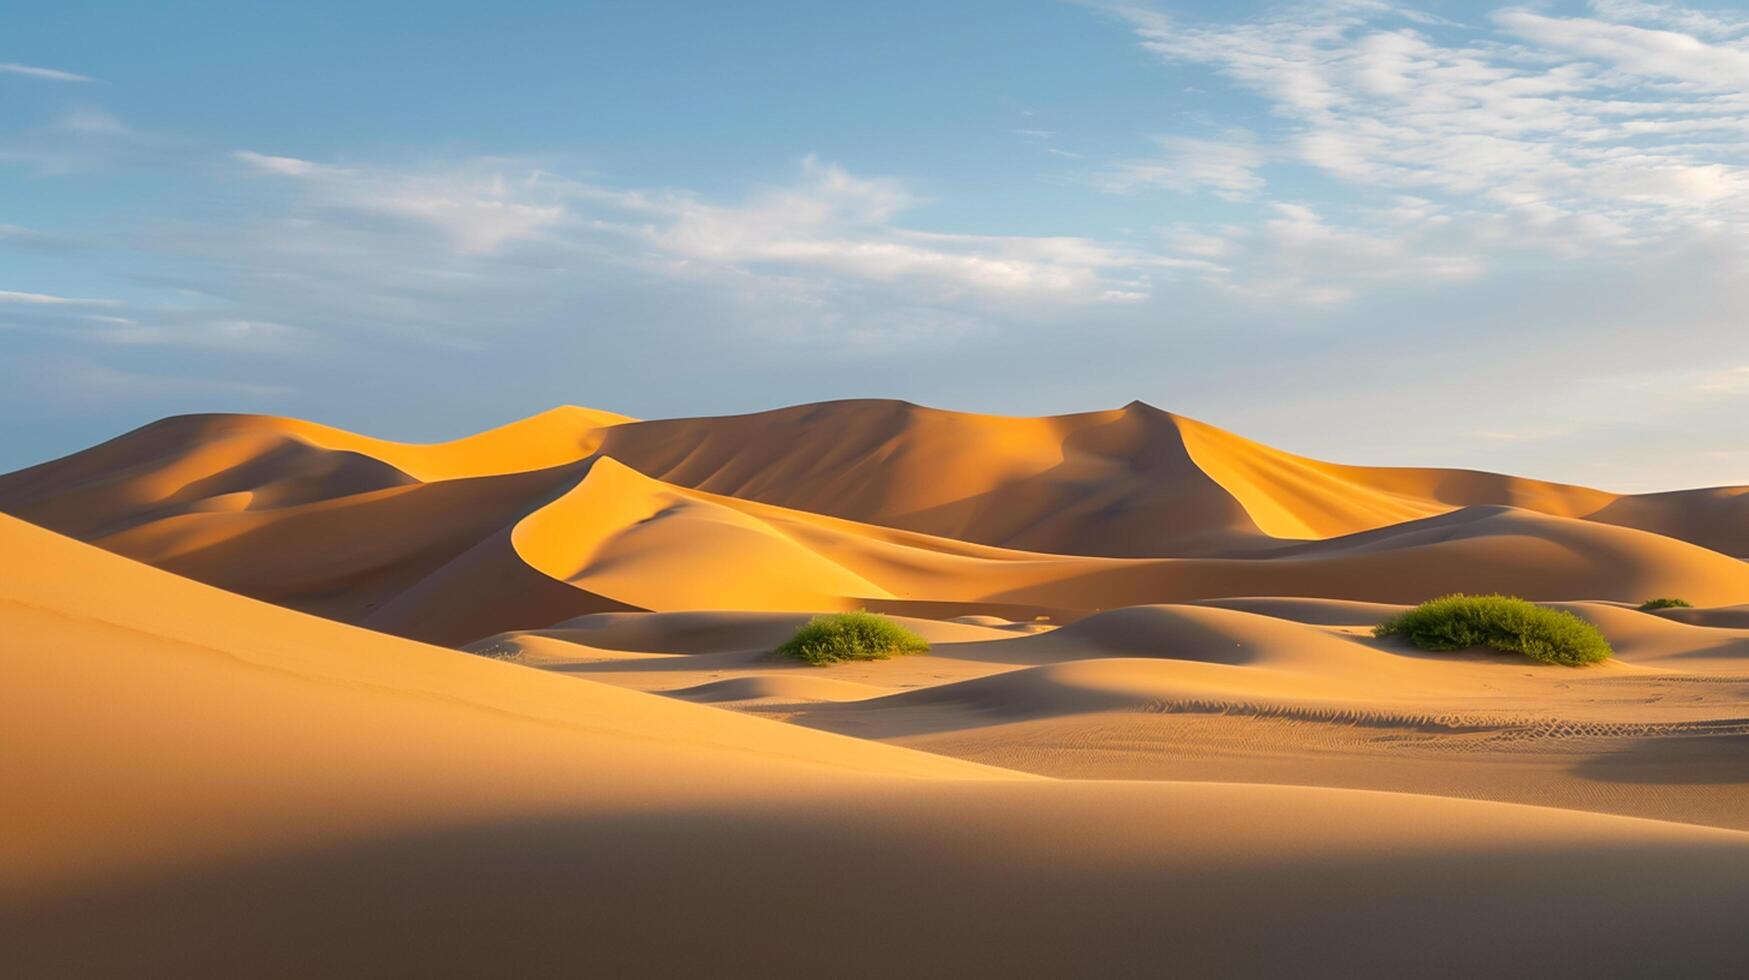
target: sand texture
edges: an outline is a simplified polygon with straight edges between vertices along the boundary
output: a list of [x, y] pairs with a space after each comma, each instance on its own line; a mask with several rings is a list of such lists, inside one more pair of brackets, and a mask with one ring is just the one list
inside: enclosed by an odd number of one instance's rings
[[[1477, 472], [1340, 466], [1294, 456], [1149, 407], [1021, 420], [854, 400], [727, 418], [644, 421], [568, 407], [447, 444], [402, 445], [286, 418], [174, 417], [0, 481], [0, 782], [0, 972], [23, 977], [587, 976], [1736, 975], [1749, 949], [1740, 921], [1749, 884], [1749, 488], [1629, 496]], [[1616, 657], [1592, 668], [1556, 667], [1486, 650], [1428, 653], [1371, 637], [1372, 625], [1417, 601], [1455, 590], [1515, 593], [1574, 612], [1607, 635]], [[770, 653], [812, 614], [859, 607], [885, 612], [931, 641], [925, 655], [811, 668]], [[1651, 596], [1682, 596], [1695, 608], [1638, 612]]]

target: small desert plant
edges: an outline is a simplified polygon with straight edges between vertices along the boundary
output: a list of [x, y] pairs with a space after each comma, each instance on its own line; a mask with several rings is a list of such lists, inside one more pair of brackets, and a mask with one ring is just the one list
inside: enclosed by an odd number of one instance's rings
[[1681, 598], [1661, 597], [1648, 600], [1638, 607], [1639, 611], [1648, 612], [1656, 610], [1671, 608], [1692, 608], [1692, 604]]
[[1605, 660], [1613, 654], [1605, 637], [1593, 625], [1568, 612], [1539, 606], [1522, 599], [1498, 595], [1473, 596], [1457, 594], [1431, 600], [1379, 624], [1374, 630], [1375, 637], [1402, 636], [1421, 649], [1447, 651], [1479, 647], [1519, 653], [1539, 662], [1576, 666]]
[[777, 654], [798, 659], [817, 666], [853, 660], [881, 660], [896, 655], [928, 652], [929, 644], [923, 638], [885, 617], [864, 611], [818, 615], [799, 628], [789, 641], [777, 648]]
[[467, 650], [475, 655], [495, 660], [508, 661], [516, 661], [520, 659], [522, 650], [517, 644], [497, 639], [493, 639], [484, 644]]

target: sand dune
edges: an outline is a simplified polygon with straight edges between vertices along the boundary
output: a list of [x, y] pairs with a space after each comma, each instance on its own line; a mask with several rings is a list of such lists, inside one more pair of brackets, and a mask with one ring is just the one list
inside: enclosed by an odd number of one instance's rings
[[[454, 442], [411, 446], [288, 419], [215, 415], [170, 419], [0, 481], [0, 523], [0, 779], [0, 947], [18, 975], [771, 975], [1247, 974], [1726, 973], [1740, 962], [1749, 862], [1749, 493], [1739, 487], [1631, 497], [1492, 474], [1342, 466], [1291, 455], [1147, 406], [1034, 420], [971, 415], [857, 400], [725, 418], [647, 421], [566, 407]], [[1431, 655], [1370, 637], [1370, 626], [1411, 602], [1458, 590], [1510, 592], [1561, 605], [1598, 625], [1618, 651], [1613, 662], [1575, 670], [1480, 650]], [[770, 653], [812, 613], [860, 606], [892, 614], [933, 644], [925, 655], [813, 668]], [[1640, 613], [1638, 602], [1677, 595], [1701, 607]]]
[[1749, 554], [1749, 497], [1742, 487], [1630, 497], [1477, 472], [1339, 466], [1290, 455], [1137, 402], [1120, 410], [1036, 419], [979, 416], [882, 401], [850, 400], [734, 417], [643, 422], [567, 407], [454, 442], [420, 446], [373, 439], [310, 423], [254, 416], [195, 416], [165, 420], [64, 459], [0, 478], [0, 509], [105, 548], [248, 596], [416, 638], [451, 644], [612, 609], [831, 609], [859, 605], [934, 618], [983, 615], [1062, 622], [1110, 606], [1257, 595], [1408, 603], [1448, 590], [1513, 591], [1538, 599], [1636, 600], [1671, 593], [1708, 606], [1749, 602], [1749, 574], [1730, 555]]
[[615, 428], [605, 435], [602, 451], [651, 476], [680, 485], [854, 520], [1024, 550], [1126, 557], [1221, 555], [1269, 550], [1275, 539], [1314, 539], [1348, 534], [1470, 506], [1497, 505], [1645, 529], [1749, 557], [1749, 487], [1631, 496], [1538, 481], [1463, 470], [1341, 466], [1295, 456], [1138, 402], [1119, 410], [1035, 419], [951, 413], [901, 402], [866, 400], [827, 403], [724, 418], [649, 421]]
[[[774, 610], [864, 607], [903, 612], [927, 601], [930, 615], [948, 617], [1010, 607], [1049, 610], [1058, 621], [1112, 606], [1228, 596], [1278, 595], [1408, 603], [1452, 591], [1508, 591], [1536, 599], [1591, 598], [1630, 600], [1650, 594], [1682, 594], [1704, 603], [1726, 603], [1749, 595], [1749, 566], [1717, 553], [1650, 533], [1502, 508], [1475, 508], [1356, 535], [1297, 546], [1292, 554], [1270, 559], [1107, 559], [1013, 551], [869, 525], [676, 487], [604, 457], [595, 460], [573, 488], [517, 523], [508, 538], [518, 557], [532, 570], [584, 593], [562, 615], [612, 606], [663, 611], [728, 608]], [[472, 601], [484, 581], [503, 577], [497, 561], [490, 570], [465, 575], [466, 563], [455, 563], [418, 589], [419, 605], [365, 622], [422, 638], [458, 643], [511, 626], [543, 623], [524, 608], [450, 632], [420, 630], [450, 609], [499, 606]]]
[[[1054, 781], [752, 718], [395, 639], [224, 594], [9, 520], [0, 520], [0, 664], [7, 731], [0, 757], [12, 801], [0, 814], [0, 942], [19, 975], [305, 976], [317, 973], [713, 974], [1123, 972], [1168, 962], [1195, 972], [1410, 970], [1437, 976], [1529, 967], [1559, 976], [1607, 970], [1706, 972], [1730, 969], [1741, 952], [1736, 910], [1749, 894], [1749, 834], [1691, 826], [1471, 801], [1288, 787]], [[1550, 908], [1587, 925], [1581, 936], [1550, 926]]]
[[[8, 559], [0, 568], [0, 594], [6, 613], [7, 770], [19, 779], [36, 780], [40, 792], [15, 799], [1, 846], [15, 874], [71, 873], [91, 861], [177, 857], [223, 846], [230, 838], [337, 833], [394, 817], [394, 794], [351, 812], [342, 807], [290, 817], [279, 808], [290, 796], [361, 793], [408, 754], [456, 768], [455, 784], [477, 781], [478, 788], [454, 797], [424, 776], [404, 782], [402, 803], [431, 807], [430, 815], [498, 806], [503, 766], [540, 768], [543, 759], [582, 765], [579, 752], [625, 754], [620, 782], [635, 790], [638, 757], [669, 741], [706, 771], [721, 752], [766, 755], [775, 771], [795, 766], [979, 774], [948, 760], [845, 739], [808, 740], [756, 720], [703, 711], [595, 684], [564, 683], [532, 671], [329, 622], [210, 589], [4, 518], [0, 530]], [[376, 731], [399, 726], [399, 735], [345, 766], [327, 766]], [[127, 808], [91, 804], [91, 794], [127, 801]]]
[[604, 442], [603, 452], [654, 478], [681, 486], [867, 523], [1022, 550], [1116, 556], [1213, 553], [1250, 545], [1259, 534], [1241, 506], [1195, 465], [1186, 452], [1173, 417], [1138, 403], [1121, 410], [1026, 420], [948, 412], [890, 401], [847, 401], [804, 406], [729, 418], [655, 421], [624, 428]]
[[[769, 651], [788, 638], [814, 614], [799, 612], [741, 612], [709, 611], [695, 612], [596, 614], [581, 616], [539, 631], [520, 631], [518, 635], [541, 635], [607, 650], [672, 654], [717, 653], [732, 651]], [[953, 622], [894, 616], [893, 620], [932, 642], [964, 642], [1007, 637], [1015, 625], [988, 616], [982, 623]]]
[[1231, 609], [1316, 625], [1370, 627], [1402, 611], [1405, 607], [1393, 604], [1294, 597], [1256, 597], [1234, 596], [1216, 599], [1198, 600], [1195, 604]]
[[1715, 608], [1672, 608], [1657, 610], [1653, 614], [1666, 619], [1700, 626], [1745, 629], [1749, 629], [1749, 604]]
[[[1739, 626], [1701, 626], [1608, 603], [1583, 602], [1557, 604], [1597, 625], [1608, 637], [1618, 659], [1626, 662], [1694, 673], [1749, 673], [1749, 622]], [[1707, 612], [1728, 613], [1728, 609], [1703, 611]], [[1715, 621], [1725, 621], [1727, 616], [1714, 616]]]
[[1477, 508], [1299, 547], [1292, 555], [1271, 559], [1105, 559], [1020, 552], [872, 526], [674, 487], [603, 457], [570, 493], [519, 523], [513, 540], [528, 564], [552, 578], [628, 605], [652, 610], [840, 608], [859, 605], [902, 609], [908, 599], [953, 604], [972, 614], [988, 603], [1084, 612], [1112, 606], [1227, 596], [1276, 595], [1409, 602], [1452, 591], [1506, 591], [1541, 599], [1581, 597], [1628, 600], [1662, 591], [1714, 605], [1749, 595], [1749, 566], [1717, 553], [1649, 533], [1501, 508]]
[[[523, 471], [511, 458], [543, 434], [552, 444], [529, 457], [538, 463], [560, 445], [573, 460], [592, 414], [558, 411], [454, 443], [431, 447], [386, 443], [300, 422], [233, 415], [169, 419], [57, 463], [0, 477], [0, 500], [16, 515], [133, 558], [244, 594], [350, 622], [361, 622], [376, 609], [541, 504], [568, 478], [564, 472]], [[465, 459], [477, 463], [481, 471], [469, 475], [459, 465]]]
[[1541, 599], [1601, 598], [1627, 601], [1654, 594], [1680, 594], [1708, 604], [1749, 598], [1749, 566], [1690, 544], [1637, 531], [1501, 508], [1473, 508], [1344, 537], [1300, 544], [1272, 559], [1115, 559], [1022, 552], [866, 524], [688, 489], [652, 479], [607, 456], [545, 470], [409, 484], [267, 510], [203, 511], [162, 518], [95, 539], [104, 547], [258, 598], [423, 640], [456, 644], [509, 629], [544, 626], [580, 614], [621, 609], [829, 609], [862, 606], [942, 618], [999, 611], [1018, 619], [1030, 611], [1060, 622], [1109, 606], [1230, 596], [1310, 596], [1405, 603], [1448, 591], [1510, 591]]
[[[834, 731], [1060, 777], [1247, 781], [1410, 791], [1549, 805], [1749, 828], [1749, 701], [1739, 680], [1749, 674], [1749, 634], [1675, 623], [1617, 605], [1578, 602], [1567, 607], [1598, 624], [1619, 650], [1616, 662], [1584, 670], [1532, 664], [1519, 657], [1483, 651], [1431, 654], [1372, 639], [1366, 625], [1313, 626], [1316, 621], [1385, 615], [1398, 607], [1300, 599], [1265, 607], [1272, 614], [1202, 605], [1139, 606], [1094, 614], [1065, 627], [1029, 635], [983, 624], [978, 635], [938, 639], [929, 655], [816, 669], [773, 658], [767, 651], [781, 630], [756, 635], [747, 613], [624, 614], [584, 617], [565, 629], [506, 634], [489, 645], [532, 666]], [[619, 645], [663, 652], [620, 653], [588, 644], [593, 633]]]
[[885, 694], [885, 690], [874, 686], [814, 675], [789, 673], [754, 677], [742, 677], [710, 682], [669, 693], [678, 698], [706, 703], [734, 701], [738, 702], [777, 699], [788, 702], [809, 701], [858, 701]]

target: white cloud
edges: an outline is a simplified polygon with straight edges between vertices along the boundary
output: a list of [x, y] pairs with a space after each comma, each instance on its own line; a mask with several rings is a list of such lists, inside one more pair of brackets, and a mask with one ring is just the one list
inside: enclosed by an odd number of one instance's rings
[[234, 316], [209, 301], [201, 307], [176, 306], [164, 303], [129, 303], [118, 300], [73, 298], [37, 292], [0, 291], [0, 325], [10, 330], [31, 332], [71, 343], [118, 348], [178, 348], [248, 352], [290, 353], [311, 350], [322, 343], [316, 333], [277, 322]]
[[0, 138], [0, 162], [17, 162], [33, 168], [39, 175], [54, 176], [103, 168], [118, 163], [141, 163], [171, 148], [163, 139], [129, 126], [113, 115], [98, 108], [86, 106], [64, 112], [47, 121]]
[[[1389, 275], [1478, 276], [1495, 257], [1536, 252], [1562, 260], [1717, 233], [1749, 234], [1749, 60], [1749, 21], [1656, 3], [1598, 0], [1590, 16], [1561, 17], [1522, 8], [1501, 9], [1477, 27], [1441, 23], [1436, 30], [1398, 8], [1369, 2], [1298, 6], [1237, 22], [1192, 22], [1137, 8], [1114, 8], [1132, 27], [1141, 45], [1167, 62], [1205, 67], [1263, 101], [1276, 123], [1236, 142], [1174, 138], [1161, 161], [1120, 161], [1105, 178], [1110, 189], [1158, 186], [1182, 190], [1205, 189], [1230, 202], [1267, 201], [1258, 162], [1306, 166], [1351, 188], [1354, 195], [1314, 226], [1282, 214], [1249, 220], [1242, 235], [1226, 234], [1222, 262], [1235, 270], [1229, 281], [1279, 279], [1258, 256], [1293, 254], [1296, 244], [1334, 235], [1326, 244], [1373, 257]], [[1341, 296], [1378, 275], [1319, 288], [1325, 297]], [[1386, 197], [1423, 201], [1415, 208], [1379, 203]], [[1278, 246], [1260, 253], [1255, 242], [1268, 238]]]
[[[294, 392], [289, 386], [233, 379], [141, 370], [132, 365], [119, 367], [81, 353], [48, 353], [21, 356], [0, 367], [0, 377], [5, 379], [9, 392], [27, 399], [33, 406], [52, 407], [62, 411], [83, 412], [123, 405], [167, 405], [183, 411], [220, 405], [234, 409], [240, 402], [277, 401]], [[199, 400], [190, 404], [183, 399]]]
[[895, 219], [919, 202], [897, 182], [859, 178], [839, 167], [810, 159], [804, 161], [802, 178], [795, 186], [768, 191], [735, 205], [708, 204], [685, 196], [626, 195], [620, 202], [656, 220], [639, 233], [656, 250], [673, 257], [736, 266], [768, 266], [807, 270], [881, 283], [907, 281], [975, 292], [994, 297], [1056, 299], [1074, 302], [1098, 301], [1111, 290], [1110, 275], [1135, 270], [1184, 265], [1120, 246], [1077, 237], [1009, 236], [939, 233], [903, 227]]
[[86, 317], [98, 326], [85, 331], [90, 340], [117, 346], [165, 346], [246, 351], [287, 352], [307, 348], [315, 337], [307, 331], [275, 322], [184, 314], [157, 311], [146, 314], [155, 318], [155, 322], [144, 323], [128, 317]]
[[39, 306], [110, 306], [117, 305], [118, 301], [106, 299], [89, 299], [73, 298], [41, 293], [0, 290], [0, 303]]
[[1257, 148], [1249, 133], [1231, 132], [1218, 139], [1177, 136], [1158, 136], [1153, 139], [1162, 152], [1157, 158], [1122, 160], [1092, 177], [1096, 186], [1111, 193], [1132, 193], [1143, 189], [1156, 188], [1184, 192], [1207, 191], [1222, 199], [1236, 201], [1251, 199], [1263, 191], [1266, 182], [1257, 172], [1264, 163], [1264, 156]]
[[1301, 203], [1277, 202], [1270, 204], [1271, 216], [1256, 224], [1232, 225], [1213, 235], [1180, 229], [1169, 237], [1180, 253], [1219, 259], [1220, 267], [1205, 280], [1244, 299], [1322, 306], [1348, 302], [1359, 294], [1392, 285], [1424, 289], [1477, 278], [1484, 271], [1466, 236], [1441, 235], [1439, 222], [1426, 222], [1406, 233], [1390, 227], [1384, 217], [1361, 223], [1333, 224], [1312, 207]]
[[554, 187], [535, 169], [507, 175], [501, 161], [480, 161], [464, 167], [436, 170], [343, 167], [319, 164], [294, 157], [268, 155], [245, 150], [232, 155], [255, 172], [300, 180], [314, 201], [336, 208], [391, 217], [439, 230], [460, 250], [478, 254], [493, 253], [519, 241], [535, 238], [567, 217], [565, 205], [558, 197], [564, 188]]
[[443, 180], [402, 186], [370, 203], [385, 212], [399, 215], [443, 229], [463, 251], [482, 253], [494, 252], [510, 243], [538, 237], [544, 230], [566, 218], [566, 206], [556, 203], [534, 203], [517, 199], [507, 188], [504, 179], [496, 177], [483, 184], [458, 186]]
[[1500, 11], [1493, 19], [1509, 33], [1544, 47], [1598, 60], [1635, 76], [1676, 79], [1710, 91], [1731, 92], [1749, 84], [1749, 51], [1734, 45], [1713, 43], [1673, 30], [1653, 29], [1586, 18], [1556, 18], [1521, 9]]
[[55, 125], [65, 132], [103, 137], [142, 138], [141, 134], [112, 114], [96, 108], [84, 107], [67, 113], [59, 119]]
[[1611, 21], [1648, 23], [1702, 37], [1724, 38], [1749, 32], [1749, 19], [1708, 11], [1690, 9], [1671, 4], [1650, 2], [1643, 0], [1592, 0], [1591, 7], [1599, 16]]
[[262, 172], [288, 176], [306, 176], [317, 172], [320, 168], [312, 162], [290, 157], [268, 155], [246, 150], [234, 152], [234, 158]]
[[1742, 365], [1733, 368], [1703, 372], [1693, 385], [1694, 391], [1712, 395], [1749, 393], [1749, 365]]
[[15, 63], [0, 63], [0, 73], [12, 74], [41, 79], [61, 82], [86, 83], [96, 81], [91, 77], [63, 70]]
[[1197, 260], [1151, 254], [1127, 245], [1069, 236], [1008, 236], [937, 232], [905, 226], [899, 218], [922, 202], [898, 180], [861, 177], [810, 156], [791, 185], [764, 189], [737, 203], [717, 203], [686, 192], [655, 189], [620, 190], [558, 177], [525, 163], [484, 159], [441, 169], [335, 166], [244, 151], [233, 155], [255, 171], [291, 179], [317, 208], [300, 219], [336, 228], [335, 212], [357, 216], [354, 232], [384, 218], [441, 230], [456, 253], [486, 257], [517, 247], [558, 255], [587, 249], [596, 259], [685, 279], [736, 279], [751, 271], [771, 276], [772, 289], [829, 288], [834, 281], [919, 289], [930, 302], [957, 302], [973, 295], [987, 299], [1094, 303], [1146, 294], [1149, 275], [1201, 265]]

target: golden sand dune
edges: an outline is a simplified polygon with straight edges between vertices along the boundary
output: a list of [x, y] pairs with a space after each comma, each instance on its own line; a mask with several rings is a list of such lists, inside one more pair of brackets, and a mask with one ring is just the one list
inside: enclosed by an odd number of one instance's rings
[[740, 702], [773, 699], [789, 702], [816, 701], [840, 702], [864, 700], [887, 693], [885, 689], [863, 684], [820, 676], [816, 674], [776, 673], [762, 676], [739, 677], [710, 682], [668, 693], [683, 699], [707, 703], [735, 701]]
[[[941, 616], [991, 609], [1042, 610], [1058, 621], [1110, 606], [1230, 596], [1278, 595], [1407, 602], [1453, 591], [1508, 591], [1539, 599], [1586, 597], [1625, 600], [1657, 593], [1683, 594], [1703, 603], [1730, 602], [1749, 594], [1749, 565], [1690, 544], [1643, 532], [1501, 508], [1474, 508], [1363, 534], [1297, 546], [1293, 553], [1270, 559], [1109, 559], [1017, 552], [841, 520], [662, 484], [606, 457], [596, 460], [575, 488], [517, 524], [508, 539], [528, 568], [578, 589], [577, 613], [604, 598], [625, 607], [654, 610], [843, 608], [855, 606]], [[452, 642], [471, 637], [418, 631], [446, 608], [466, 607], [484, 575], [457, 575], [414, 612], [397, 611], [398, 621], [366, 620], [374, 626]], [[516, 619], [498, 619], [496, 629], [516, 624]]]
[[633, 607], [656, 610], [839, 608], [858, 605], [904, 612], [913, 602], [968, 614], [990, 607], [1038, 608], [1077, 615], [1100, 608], [1174, 600], [1267, 595], [1409, 602], [1452, 591], [1508, 591], [1539, 599], [1592, 598], [1626, 600], [1657, 593], [1681, 594], [1711, 605], [1749, 596], [1749, 565], [1697, 546], [1639, 531], [1501, 508], [1474, 508], [1357, 535], [1300, 545], [1289, 554], [1269, 559], [1113, 559], [1021, 552], [868, 525], [675, 487], [602, 457], [570, 492], [519, 523], [511, 538], [520, 557], [545, 576]]
[[[1, 772], [9, 792], [0, 816], [0, 947], [17, 976], [652, 975], [1125, 973], [1171, 965], [1191, 973], [1402, 973], [1716, 973], [1736, 966], [1749, 870], [1749, 833], [1487, 802], [1298, 787], [1050, 780], [684, 703], [388, 637], [225, 594], [19, 523], [0, 518]], [[1107, 644], [1225, 622], [1261, 643], [1276, 628], [1240, 611], [1203, 610], [1089, 620], [1080, 631]], [[1038, 643], [1041, 636], [1005, 635], [967, 647]], [[593, 632], [636, 634], [624, 615]], [[671, 623], [679, 631], [709, 632], [698, 615]], [[1087, 689], [1111, 679], [1065, 677]]]
[[1678, 622], [1701, 626], [1744, 629], [1749, 629], [1749, 603], [1735, 606], [1714, 608], [1669, 608], [1654, 611], [1654, 615]]
[[[1584, 669], [1539, 665], [1517, 656], [1483, 651], [1430, 654], [1371, 638], [1369, 625], [1403, 607], [1302, 599], [1239, 601], [1268, 612], [1199, 605], [1157, 605], [1110, 610], [1043, 633], [1021, 634], [982, 625], [982, 635], [937, 638], [929, 655], [811, 668], [771, 656], [777, 633], [754, 635], [746, 613], [628, 614], [583, 617], [561, 629], [496, 636], [479, 648], [547, 670], [729, 707], [810, 726], [1055, 776], [1248, 781], [1399, 790], [1541, 804], [1749, 828], [1749, 692], [1749, 631], [1690, 626], [1604, 602], [1565, 605], [1600, 627], [1619, 651], [1615, 662]], [[589, 644], [591, 635], [636, 638], [624, 644], [655, 652], [621, 654]], [[1313, 625], [1359, 618], [1369, 612], [1364, 625]]]
[[808, 405], [728, 418], [646, 421], [609, 430], [602, 451], [653, 477], [683, 486], [861, 521], [1024, 550], [1125, 557], [1211, 555], [1266, 551], [1275, 539], [1314, 539], [1349, 534], [1468, 506], [1497, 505], [1648, 529], [1736, 555], [1749, 555], [1749, 487], [1631, 496], [1474, 471], [1342, 466], [1295, 456], [1139, 402], [1118, 410], [1043, 418], [1011, 418], [942, 411], [894, 401], [864, 400]]
[[[1274, 541], [1268, 556], [1129, 559], [1022, 551], [847, 519], [668, 483], [593, 449], [630, 424], [597, 427], [593, 416], [549, 415], [439, 448], [387, 445], [379, 455], [430, 476], [434, 468], [453, 477], [427, 482], [361, 454], [368, 444], [276, 422], [270, 454], [249, 455], [261, 432], [233, 418], [183, 427], [219, 428], [212, 450], [183, 452], [163, 467], [140, 464], [100, 478], [90, 472], [104, 447], [0, 481], [0, 501], [28, 516], [134, 558], [254, 597], [420, 639], [454, 644], [602, 610], [780, 610], [866, 607], [942, 618], [986, 614], [1062, 621], [1114, 606], [1241, 596], [1315, 597], [1405, 603], [1452, 591], [1509, 591], [1537, 599], [1634, 599], [1668, 593], [1713, 606], [1749, 600], [1749, 565], [1692, 543], [1637, 530], [1503, 506], [1473, 506], [1342, 536], [1298, 542]], [[1166, 509], [1146, 519], [1199, 523], [1203, 505], [1181, 512], [1184, 501], [1213, 492], [1199, 470], [1178, 468], [1169, 478], [1147, 469]], [[1148, 409], [1134, 407], [1112, 415], [1108, 427], [1189, 426]], [[549, 468], [509, 472], [508, 449], [532, 445]], [[1101, 459], [1148, 459], [1155, 449], [1125, 442]], [[177, 483], [196, 460], [212, 471], [218, 458], [229, 467], [192, 483]], [[238, 496], [264, 493], [280, 487], [276, 505], [256, 506]], [[475, 460], [483, 475], [454, 475], [463, 457]], [[892, 499], [915, 503], [911, 480], [903, 480]], [[1096, 542], [1107, 525], [1089, 518], [1085, 539]], [[735, 489], [755, 496], [764, 485]]]
[[1200, 601], [1195, 604], [1231, 609], [1316, 625], [1331, 626], [1372, 626], [1402, 611], [1402, 607], [1394, 604], [1291, 597], [1255, 597], [1234, 596]]
[[[696, 612], [641, 613], [609, 613], [584, 615], [543, 630], [517, 632], [519, 636], [546, 636], [603, 650], [677, 654], [769, 651], [790, 637], [798, 627], [812, 617], [811, 613], [783, 612], [713, 611]], [[966, 642], [1007, 637], [1015, 632], [1012, 624], [986, 616], [981, 624], [894, 616], [890, 618], [932, 642]]]
[[565, 479], [536, 468], [571, 461], [592, 451], [591, 431], [618, 418], [567, 408], [452, 443], [428, 447], [382, 442], [303, 422], [248, 416], [198, 416], [168, 419], [64, 460], [0, 478], [0, 497], [6, 509], [42, 525], [172, 571], [253, 596], [354, 622], [544, 502]]
[[1712, 623], [1701, 625], [1609, 603], [1582, 602], [1556, 604], [1597, 625], [1608, 637], [1618, 659], [1632, 663], [1698, 673], [1749, 672], [1749, 621], [1732, 622], [1731, 607], [1693, 611], [1712, 614]]
[[567, 407], [451, 443], [421, 446], [370, 439], [311, 423], [254, 416], [195, 416], [165, 420], [72, 456], [0, 478], [0, 509], [113, 551], [237, 592], [353, 623], [447, 644], [612, 609], [826, 609], [860, 605], [940, 618], [978, 615], [1063, 620], [1117, 605], [1244, 596], [1407, 602], [1450, 590], [1513, 591], [1535, 598], [1635, 600], [1671, 593], [1708, 606], [1749, 602], [1749, 575], [1733, 555], [1749, 554], [1749, 495], [1741, 487], [1632, 497], [1478, 472], [1338, 466], [1288, 454], [1138, 403], [1113, 411], [1034, 419], [968, 415], [885, 401], [843, 401], [733, 417], [643, 422]]

